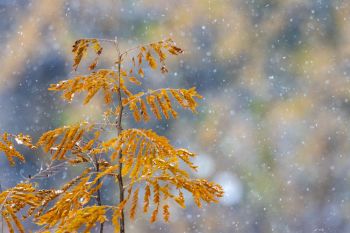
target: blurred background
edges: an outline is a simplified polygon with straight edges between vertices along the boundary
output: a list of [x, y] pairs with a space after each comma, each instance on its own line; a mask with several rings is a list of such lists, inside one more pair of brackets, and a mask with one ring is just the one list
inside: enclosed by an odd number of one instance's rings
[[[172, 37], [186, 54], [168, 59], [169, 73], [165, 76], [147, 70], [146, 75], [151, 85], [188, 88], [195, 86], [205, 98], [200, 101], [199, 112], [196, 116], [184, 111], [177, 120], [159, 122], [153, 121], [146, 126], [154, 128], [161, 134], [168, 136], [175, 145], [189, 148], [199, 155], [195, 162], [201, 167], [196, 176], [213, 180], [221, 184], [226, 192], [219, 205], [207, 205], [198, 210], [188, 198], [186, 210], [172, 206], [171, 224], [165, 224], [161, 221], [150, 226], [147, 216], [139, 215], [135, 222], [127, 222], [127, 232], [211, 233], [324, 232], [350, 232], [350, 130], [350, 2], [338, 0], [188, 0], [165, 1], [161, 0], [105, 0], [101, 1], [79, 0], [32, 1], [20, 0], [0, 0], [0, 130], [14, 133], [23, 132], [37, 137], [46, 130], [99, 115], [103, 110], [102, 100], [98, 98], [85, 107], [78, 100], [69, 105], [61, 100], [59, 94], [47, 92], [47, 87], [51, 84], [73, 76], [71, 46], [75, 40], [84, 37], [92, 37], [112, 39], [117, 36], [123, 49], [127, 49], [136, 45]], [[0, 181], [3, 188], [10, 187], [23, 178], [37, 171], [46, 155], [34, 155], [26, 152], [27, 163], [10, 168], [3, 155], [0, 159], [2, 171]], [[107, 64], [113, 53], [112, 49], [106, 48], [101, 67]], [[126, 127], [143, 127], [127, 118]], [[68, 170], [57, 176], [71, 177], [73, 172]], [[116, 195], [113, 190], [106, 189], [105, 197]], [[77, 72], [87, 73], [83, 68]]]

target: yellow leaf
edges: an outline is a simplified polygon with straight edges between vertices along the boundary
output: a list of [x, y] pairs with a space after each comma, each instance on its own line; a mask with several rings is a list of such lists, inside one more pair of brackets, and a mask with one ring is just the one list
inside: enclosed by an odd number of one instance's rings
[[159, 209], [159, 205], [157, 205], [157, 206], [152, 213], [151, 219], [150, 222], [152, 223], [156, 221]]
[[180, 190], [179, 195], [179, 196], [175, 198], [175, 201], [183, 208], [185, 208], [185, 200], [182, 192]]
[[147, 121], [145, 122], [149, 121], [150, 117], [149, 119], [149, 116], [147, 112], [147, 109], [146, 104], [144, 100], [140, 99], [141, 110], [141, 114], [143, 117], [144, 121]]
[[137, 188], [134, 193], [131, 206], [130, 214], [130, 218], [133, 220], [135, 218], [136, 210], [138, 202], [138, 198], [139, 188]]
[[151, 95], [150, 95], [146, 97], [147, 101], [150, 106], [152, 111], [158, 120], [161, 120], [162, 117], [161, 116], [155, 101], [155, 97]]
[[138, 72], [138, 74], [142, 77], [144, 77], [144, 72], [142, 68], [140, 68]]
[[169, 205], [167, 204], [166, 203], [163, 207], [163, 217], [165, 221], [165, 222], [169, 222], [169, 218], [170, 214], [169, 209]]
[[146, 213], [148, 210], [149, 205], [149, 201], [151, 193], [150, 186], [147, 184], [145, 188], [144, 201], [143, 211]]
[[141, 85], [142, 83], [134, 77], [129, 77], [129, 81], [137, 85]]
[[146, 60], [147, 60], [149, 64], [152, 69], [156, 69], [157, 67], [157, 63], [156, 61], [153, 57], [149, 51], [146, 53]]

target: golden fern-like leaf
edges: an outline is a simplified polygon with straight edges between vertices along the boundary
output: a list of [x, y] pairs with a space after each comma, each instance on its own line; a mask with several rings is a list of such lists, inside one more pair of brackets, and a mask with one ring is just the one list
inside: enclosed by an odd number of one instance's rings
[[[177, 149], [172, 146], [167, 138], [158, 135], [151, 130], [137, 129], [128, 129], [123, 131], [118, 138], [114, 138], [101, 143], [101, 145], [114, 148], [122, 153], [123, 156], [121, 161], [123, 164], [122, 176], [129, 176], [131, 180], [128, 198], [131, 194], [131, 190], [132, 186], [135, 182], [139, 182], [145, 180], [153, 186], [153, 202], [155, 207], [152, 213], [151, 222], [155, 221], [157, 217], [162, 199], [173, 198], [181, 207], [185, 207], [184, 198], [182, 192], [177, 196], [171, 193], [171, 189], [169, 189], [169, 185], [173, 185], [178, 190], [184, 189], [188, 191], [192, 194], [197, 205], [201, 206], [201, 200], [208, 202], [216, 202], [218, 197], [222, 197], [223, 193], [222, 188], [218, 185], [202, 180], [195, 179], [195, 180], [190, 179], [188, 173], [180, 168], [180, 159], [191, 168], [196, 171], [196, 166], [189, 160], [196, 155], [184, 149]], [[148, 184], [145, 188], [145, 193], [143, 207], [143, 211], [147, 213], [149, 206], [149, 199], [151, 195], [151, 190]], [[133, 201], [130, 217], [134, 219], [136, 211], [135, 201]], [[168, 221], [169, 214], [163, 209], [163, 218]], [[159, 182], [163, 182], [167, 184], [163, 186]], [[135, 200], [135, 192], [132, 200]]]
[[10, 215], [17, 228], [20, 233], [25, 233], [25, 232], [24, 228], [22, 224], [16, 215], [13, 210], [10, 206], [6, 205], [5, 207], [5, 211]]
[[[208, 203], [212, 202], [217, 203], [219, 198], [223, 196], [224, 192], [221, 186], [212, 182], [208, 182], [207, 180], [201, 179], [190, 179], [186, 177], [175, 176], [169, 176], [166, 175], [158, 177], [160, 180], [165, 181], [176, 186], [179, 189], [185, 189], [191, 193], [197, 206], [201, 208], [201, 199]], [[180, 206], [184, 207], [184, 200], [181, 192], [179, 197], [175, 198], [175, 200]]]
[[154, 181], [156, 182], [152, 182], [154, 194], [153, 201], [155, 205], [159, 205], [160, 203], [160, 187], [158, 183], [159, 182]]
[[93, 48], [97, 56], [96, 56], [95, 60], [91, 63], [89, 67], [90, 69], [94, 69], [97, 63], [97, 60], [99, 56], [102, 52], [102, 48], [98, 40], [96, 39], [82, 39], [75, 41], [72, 51], [74, 55], [74, 60], [73, 69], [76, 71], [83, 57], [85, 57], [87, 54], [88, 48], [91, 44]]
[[10, 233], [15, 233], [14, 229], [10, 221], [9, 215], [4, 215], [3, 213], [3, 218], [5, 221], [7, 225], [8, 229]]
[[25, 159], [23, 155], [19, 152], [16, 149], [13, 141], [14, 141], [18, 144], [22, 144], [32, 149], [36, 147], [32, 144], [30, 136], [21, 134], [17, 135], [11, 135], [5, 132], [1, 137], [0, 140], [0, 153], [1, 151], [4, 153], [8, 160], [11, 166], [15, 166], [15, 162], [14, 158], [18, 158], [21, 162], [25, 162]]
[[[118, 138], [114, 142], [113, 147], [119, 148], [124, 156], [122, 161], [126, 167], [123, 173], [123, 177], [130, 173], [131, 182], [138, 182], [144, 180], [148, 181], [153, 187], [153, 200], [155, 207], [152, 214], [151, 220], [155, 222], [162, 196], [165, 199], [169, 197], [175, 200], [181, 207], [185, 207], [183, 194], [180, 190], [179, 196], [173, 195], [168, 187], [168, 185], [172, 185], [179, 190], [184, 189], [192, 194], [195, 202], [200, 208], [202, 200], [206, 202], [217, 202], [217, 198], [221, 197], [223, 193], [221, 186], [201, 179], [190, 179], [187, 172], [180, 168], [180, 159], [195, 171], [197, 167], [189, 160], [196, 155], [184, 149], [176, 149], [170, 144], [167, 138], [158, 135], [151, 130], [135, 129], [127, 129], [122, 132]], [[149, 204], [150, 190], [148, 185], [145, 189], [144, 206], [144, 211], [148, 210]], [[161, 186], [158, 182], [165, 182], [167, 185]], [[134, 164], [134, 168], [131, 170], [131, 164]], [[142, 163], [142, 166], [137, 165]], [[158, 177], [156, 174], [160, 174]]]
[[[174, 55], [178, 55], [184, 52], [183, 51], [182, 49], [176, 46], [175, 42], [171, 39], [165, 39], [167, 40], [163, 40], [156, 42], [136, 47], [136, 49], [138, 49], [136, 57], [132, 57], [132, 63], [134, 67], [138, 66], [138, 74], [142, 77], [144, 77], [144, 73], [142, 68], [140, 67], [143, 63], [143, 59], [145, 59], [150, 67], [155, 70], [158, 66], [158, 64], [152, 53], [154, 53], [158, 55], [160, 66], [160, 71], [163, 73], [169, 72], [168, 71], [165, 64], [165, 60], [167, 56], [165, 52], [166, 50], [169, 54]], [[136, 61], [137, 59], [138, 63], [136, 64], [135, 60]]]
[[[107, 219], [106, 215], [107, 207], [105, 206], [100, 206], [92, 205], [94, 206], [90, 206], [82, 208], [76, 211], [73, 211], [69, 212], [68, 216], [65, 221], [65, 224], [60, 225], [56, 232], [59, 233], [64, 233], [68, 232], [72, 233], [81, 232], [88, 233], [96, 224], [97, 223], [102, 223], [106, 221]], [[84, 225], [85, 227], [84, 231], [80, 231]]]
[[132, 202], [130, 210], [130, 219], [133, 219], [131, 220], [135, 219], [136, 212], [138, 201], [139, 188], [137, 188], [134, 192], [133, 199], [132, 197]]
[[61, 196], [51, 208], [41, 215], [37, 217], [36, 223], [39, 225], [45, 225], [46, 228], [50, 228], [58, 224], [58, 227], [61, 227], [66, 224], [66, 221], [69, 217], [70, 212], [74, 212], [80, 209], [87, 203], [88, 203], [91, 197], [89, 190], [93, 186], [89, 183], [90, 175], [81, 178], [80, 182], [75, 185], [70, 192], [64, 192]]
[[[156, 97], [155, 97], [152, 95], [148, 95], [147, 97], [146, 95], [147, 102], [149, 105], [153, 113], [159, 121], [160, 119], [161, 121], [161, 117], [162, 118], [159, 110], [156, 104]], [[132, 109], [129, 110], [133, 111]]]
[[[73, 180], [64, 185], [62, 189], [57, 191], [60, 195], [59, 199], [57, 200], [51, 208], [47, 210], [43, 213], [36, 215], [36, 224], [41, 225], [48, 229], [52, 227], [57, 225], [58, 229], [62, 229], [62, 232], [68, 232], [64, 230], [66, 230], [69, 225], [67, 222], [71, 222], [74, 215], [78, 213], [84, 214], [85, 205], [88, 204], [91, 199], [94, 195], [102, 186], [102, 181], [98, 185], [98, 180], [109, 174], [118, 168], [118, 165], [113, 165], [101, 172], [97, 173], [97, 176], [93, 179], [91, 179], [92, 175], [90, 174], [91, 170], [90, 168], [85, 170], [82, 174]], [[100, 207], [102, 208], [97, 210], [100, 211], [97, 218], [96, 215], [85, 216], [91, 220], [86, 224], [86, 229], [90, 229], [97, 222], [103, 222], [106, 220], [104, 216], [104, 208]], [[81, 223], [78, 221], [71, 226], [74, 231], [74, 227], [79, 225]]]
[[[84, 133], [91, 131], [91, 126], [86, 122], [82, 122], [84, 123], [77, 124], [70, 126], [66, 126], [49, 131], [45, 132], [39, 139], [36, 146], [41, 146], [45, 152], [49, 152], [49, 151], [53, 154], [52, 158], [53, 160], [57, 159], [60, 160], [65, 158], [65, 154], [69, 151], [72, 151], [73, 154], [77, 154], [80, 152], [85, 152], [91, 149], [92, 145], [96, 140], [91, 140], [84, 146], [79, 146], [79, 142], [82, 140]], [[61, 138], [60, 142], [57, 141]]]
[[2, 216], [7, 224], [10, 232], [14, 231], [14, 226], [12, 226], [11, 219], [20, 233], [25, 232], [24, 228], [20, 220], [16, 215], [19, 212], [24, 208], [29, 207], [27, 216], [33, 214], [34, 210], [42, 206], [43, 202], [49, 198], [54, 191], [52, 190], [36, 190], [31, 183], [20, 183], [14, 187], [6, 190], [0, 193], [0, 205], [1, 207], [0, 212]]
[[0, 141], [0, 151], [4, 152], [5, 155], [11, 166], [15, 166], [15, 162], [14, 158], [16, 158], [20, 160], [22, 162], [26, 161], [25, 160], [24, 156], [16, 150], [14, 145], [12, 141], [10, 140], [9, 135], [9, 134], [5, 132], [1, 137], [2, 141]]
[[112, 101], [113, 90], [116, 89], [117, 82], [116, 81], [117, 74], [115, 71], [107, 69], [101, 69], [88, 75], [84, 76], [77, 76], [72, 79], [61, 81], [56, 84], [51, 84], [48, 90], [53, 91], [63, 91], [62, 98], [67, 101], [71, 102], [74, 96], [82, 92], [87, 92], [87, 95], [84, 100], [84, 104], [87, 104], [96, 94], [100, 90], [102, 90], [104, 94], [104, 99], [106, 104], [110, 104]]
[[148, 212], [149, 202], [150, 204], [149, 200], [151, 195], [151, 192], [149, 184], [148, 183], [145, 187], [144, 202], [143, 206], [143, 210], [145, 213]]
[[123, 105], [128, 106], [131, 112], [133, 112], [134, 117], [135, 121], [140, 121], [142, 115], [144, 121], [148, 121], [149, 119], [147, 112], [146, 104], [142, 98], [146, 98], [148, 104], [155, 117], [159, 120], [162, 120], [161, 112], [167, 120], [169, 117], [169, 113], [175, 118], [177, 117], [177, 113], [173, 107], [171, 103], [170, 94], [174, 100], [182, 107], [186, 109], [190, 109], [192, 112], [196, 112], [197, 104], [195, 98], [203, 98], [196, 92], [195, 88], [187, 89], [174, 89], [168, 88], [166, 89], [150, 90], [147, 92], [141, 92], [131, 96], [128, 98], [123, 100]]
[[[176, 149], [172, 146], [167, 138], [158, 135], [151, 130], [137, 129], [127, 129], [129, 130], [124, 130], [120, 136], [119, 143], [122, 142], [121, 148], [131, 147], [129, 146], [132, 145], [138, 144], [140, 153], [136, 156], [140, 156], [144, 157], [143, 162], [143, 175], [148, 174], [152, 174], [156, 171], [153, 169], [168, 170], [175, 174], [181, 174], [187, 176], [187, 173], [179, 169], [179, 159], [183, 160], [187, 164], [193, 169], [197, 168], [190, 162], [190, 157], [194, 157], [196, 155], [184, 149]], [[148, 164], [147, 158], [152, 159], [152, 164]], [[137, 141], [133, 140], [136, 138], [140, 139]]]
[[162, 44], [164, 44], [159, 42], [157, 43], [151, 43], [150, 46], [157, 54], [159, 58], [160, 63], [161, 62], [164, 62], [166, 58], [166, 54], [162, 51], [162, 46], [163, 48]]

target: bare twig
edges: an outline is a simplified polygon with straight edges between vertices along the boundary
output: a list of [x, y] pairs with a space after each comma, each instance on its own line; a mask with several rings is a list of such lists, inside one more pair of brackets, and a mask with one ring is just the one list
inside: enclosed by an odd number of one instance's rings
[[37, 179], [41, 179], [50, 177], [54, 175], [60, 171], [67, 165], [67, 161], [59, 163], [54, 165], [54, 162], [56, 161], [51, 161], [51, 163], [45, 168], [43, 168], [41, 167], [38, 173], [25, 179], [24, 183], [28, 183], [33, 180]]

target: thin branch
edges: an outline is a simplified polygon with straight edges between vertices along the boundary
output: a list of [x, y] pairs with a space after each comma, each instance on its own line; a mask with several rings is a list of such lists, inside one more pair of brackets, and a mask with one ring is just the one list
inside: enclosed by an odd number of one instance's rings
[[[115, 38], [115, 42], [114, 42], [118, 55], [118, 59], [119, 59], [117, 63], [118, 65], [118, 87], [117, 92], [118, 100], [119, 114], [116, 120], [117, 127], [117, 131], [118, 137], [122, 131], [122, 122], [123, 108], [121, 92], [120, 84], [121, 76], [121, 69], [122, 55], [120, 52], [119, 46], [117, 38]], [[122, 154], [120, 150], [119, 152], [119, 161], [118, 180], [120, 195], [119, 199], [119, 203], [122, 203], [124, 200], [124, 188], [122, 174], [122, 165], [123, 165], [121, 161], [122, 157]], [[120, 233], [125, 233], [125, 222], [124, 211], [122, 208], [121, 212], [120, 225]]]
[[119, 55], [122, 57], [132, 51], [142, 47], [151, 46], [149, 45], [154, 44], [167, 41], [168, 40], [170, 39], [163, 39], [165, 40], [156, 41], [149, 43], [141, 44], [136, 46], [129, 49], [128, 49]]
[[[97, 191], [97, 198], [96, 196], [97, 204], [100, 206], [102, 206], [102, 196], [101, 191], [99, 188]], [[100, 171], [99, 164], [97, 156], [95, 154], [94, 158], [95, 160], [95, 164], [96, 172], [99, 173]], [[103, 233], [104, 223], [102, 223], [104, 222], [100, 223], [100, 233]], [[99, 178], [96, 185], [99, 186], [101, 181], [100, 180]]]
[[[4, 231], [4, 218], [2, 214], [1, 221], [1, 233], [5, 232]], [[0, 185], [0, 192], [2, 193], [3, 192], [1, 182]]]
[[[114, 40], [110, 39], [100, 38], [83, 38], [81, 39], [90, 40], [96, 40], [102, 42], [112, 43], [116, 46], [118, 54], [118, 58], [122, 58], [125, 55], [132, 51], [137, 49], [141, 47], [149, 46], [149, 45], [161, 42], [164, 42], [170, 39], [159, 40], [161, 41], [156, 41], [149, 43], [141, 44], [131, 48], [121, 53], [119, 49], [119, 43], [116, 36], [116, 38]], [[120, 60], [121, 62], [121, 59]]]
[[82, 38], [82, 40], [97, 40], [101, 42], [105, 42], [114, 43], [114, 40], [110, 39], [100, 38]]
[[28, 183], [33, 180], [38, 179], [47, 178], [54, 175], [60, 171], [67, 165], [67, 161], [62, 162], [55, 165], [54, 164], [55, 161], [51, 161], [51, 163], [44, 169], [41, 167], [38, 173], [25, 179], [24, 183]]

